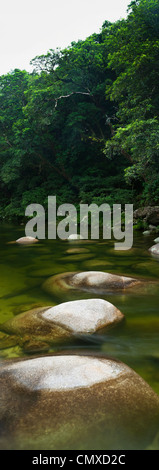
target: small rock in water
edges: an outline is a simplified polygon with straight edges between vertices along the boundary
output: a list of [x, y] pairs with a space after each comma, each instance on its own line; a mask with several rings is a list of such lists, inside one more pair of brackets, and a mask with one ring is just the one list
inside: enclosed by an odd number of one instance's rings
[[146, 230], [148, 231], [145, 231], [144, 230], [143, 235], [147, 235], [146, 236], [151, 234], [151, 230]]
[[28, 244], [37, 243], [38, 241], [38, 239], [30, 236], [26, 236], [28, 237], [22, 237], [16, 240], [16, 243], [21, 244]]
[[159, 418], [159, 398], [147, 383], [136, 373], [122, 362], [93, 355], [68, 354], [58, 355], [28, 359], [12, 360], [2, 365], [0, 371], [1, 403], [0, 413], [1, 427], [0, 448], [4, 450], [43, 449], [53, 450], [60, 449], [101, 449], [144, 449], [148, 447], [158, 430]]
[[72, 234], [70, 235], [69, 235], [68, 239], [69, 241], [74, 240], [78, 240], [82, 239], [83, 240], [84, 239], [82, 235], [78, 234]]
[[92, 292], [98, 294], [104, 294], [110, 291], [116, 291], [125, 289], [133, 287], [141, 284], [141, 281], [136, 279], [112, 274], [98, 271], [87, 271], [78, 273], [75, 272], [71, 273], [63, 273], [59, 275], [50, 277], [43, 285], [44, 290], [50, 293], [59, 292], [63, 290], [67, 293], [68, 289], [76, 289], [84, 291]]
[[98, 290], [98, 288], [105, 288], [109, 287], [115, 289], [124, 289], [139, 282], [139, 281], [133, 278], [132, 278], [121, 276], [116, 275], [108, 273], [92, 271], [87, 271], [89, 272], [83, 272], [75, 274], [72, 278], [70, 284], [74, 287], [84, 287], [89, 290], [94, 289], [94, 288]]
[[155, 231], [156, 230], [156, 226], [154, 225], [149, 225], [149, 229], [152, 231]]
[[154, 238], [154, 242], [156, 243], [159, 243], [159, 238], [158, 236], [155, 240]]
[[159, 255], [159, 243], [157, 243], [150, 248], [149, 249], [150, 252], [154, 255]]

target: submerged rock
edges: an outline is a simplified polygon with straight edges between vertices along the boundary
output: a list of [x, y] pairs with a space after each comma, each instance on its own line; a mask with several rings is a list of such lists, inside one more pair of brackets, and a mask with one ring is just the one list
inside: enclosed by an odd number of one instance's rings
[[12, 360], [2, 365], [0, 372], [1, 402], [0, 416], [1, 422], [1, 430], [0, 449], [49, 449], [54, 450], [65, 449], [144, 449], [150, 444], [157, 431], [159, 420], [159, 398], [145, 381], [131, 369], [123, 363], [101, 357], [68, 354], [42, 357], [26, 360]]
[[79, 254], [83, 253], [81, 254], [89, 253], [89, 250], [85, 248], [81, 248], [77, 247], [79, 248], [75, 247], [77, 248], [70, 248], [66, 250], [66, 253], [71, 254]]
[[146, 450], [159, 450], [159, 432], [158, 432], [153, 441], [148, 447]]
[[21, 244], [28, 244], [37, 243], [39, 240], [36, 238], [29, 236], [25, 237], [22, 237], [16, 240], [16, 243]]
[[[52, 307], [51, 306], [34, 309], [20, 314], [9, 320], [0, 326], [1, 331], [11, 335], [19, 336], [21, 343], [23, 340], [24, 348], [25, 350], [34, 347], [34, 351], [40, 347], [39, 339], [42, 341], [46, 340], [47, 341], [54, 342], [68, 339], [76, 335], [92, 334], [99, 330], [115, 325], [123, 320], [124, 316], [114, 305], [109, 302], [102, 299], [87, 299], [63, 303]], [[5, 344], [4, 338], [3, 343]]]
[[85, 272], [81, 272], [63, 273], [59, 275], [53, 276], [44, 282], [43, 287], [47, 292], [52, 293], [57, 293], [62, 290], [75, 289], [98, 294], [104, 294], [107, 292], [124, 290], [141, 284], [141, 281], [133, 278], [126, 277], [98, 271], [87, 271]]

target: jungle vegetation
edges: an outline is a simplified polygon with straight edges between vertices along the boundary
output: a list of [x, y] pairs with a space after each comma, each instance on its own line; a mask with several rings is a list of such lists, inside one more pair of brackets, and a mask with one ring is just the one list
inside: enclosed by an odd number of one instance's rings
[[24, 215], [26, 206], [31, 203], [40, 203], [45, 207], [48, 195], [56, 195], [58, 204], [69, 203], [94, 203], [99, 204], [106, 202], [111, 205], [115, 203], [133, 203], [135, 207], [159, 204], [159, 0], [135, 0], [130, 3], [127, 18], [113, 23], [105, 21], [99, 33], [95, 33], [86, 39], [75, 42], [63, 50], [51, 49], [44, 55], [35, 57], [32, 61], [32, 72], [16, 69], [5, 75], [0, 76], [0, 184], [1, 200], [0, 217], [8, 219], [16, 218], [20, 220]]

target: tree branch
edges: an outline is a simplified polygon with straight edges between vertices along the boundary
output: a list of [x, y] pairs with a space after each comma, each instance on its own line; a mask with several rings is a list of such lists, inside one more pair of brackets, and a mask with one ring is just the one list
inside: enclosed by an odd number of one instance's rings
[[90, 96], [90, 92], [80, 92], [76, 91], [78, 92], [71, 92], [70, 94], [66, 95], [61, 95], [60, 97], [56, 98], [55, 99], [55, 109], [57, 106], [58, 100], [62, 99], [63, 98], [68, 98], [73, 95], [76, 94], [78, 94]]

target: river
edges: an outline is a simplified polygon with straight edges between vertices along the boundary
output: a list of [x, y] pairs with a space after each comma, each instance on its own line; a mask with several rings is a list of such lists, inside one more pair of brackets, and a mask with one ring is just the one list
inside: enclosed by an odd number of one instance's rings
[[[10, 224], [2, 223], [0, 233], [0, 320], [1, 324], [22, 312], [38, 307], [55, 305], [70, 300], [91, 298], [99, 296], [91, 293], [69, 290], [67, 294], [63, 291], [58, 290], [52, 295], [43, 290], [43, 283], [51, 276], [66, 272], [85, 271], [102, 271], [141, 279], [145, 281], [143, 289], [118, 292], [109, 292], [99, 297], [112, 302], [125, 316], [125, 321], [108, 331], [71, 340], [64, 345], [51, 343], [47, 355], [62, 352], [82, 351], [97, 354], [102, 353], [105, 357], [117, 359], [125, 363], [140, 375], [152, 388], [159, 395], [159, 289], [158, 285], [159, 273], [159, 259], [153, 258], [148, 249], [154, 244], [155, 235], [145, 236], [137, 231], [134, 235], [133, 247], [127, 251], [120, 251], [114, 250], [114, 240], [105, 241], [101, 239], [97, 241], [89, 240], [64, 241], [60, 240], [42, 240], [33, 245], [20, 245], [11, 242], [24, 235], [24, 225], [16, 226]], [[27, 350], [20, 344], [16, 343], [4, 345], [0, 335], [0, 355], [2, 363], [11, 358], [27, 358], [46, 355], [42, 348], [37, 351]], [[155, 281], [154, 286], [151, 281]]]
[[[153, 258], [148, 249], [153, 243], [154, 235], [144, 237], [140, 232], [135, 233], [133, 247], [127, 251], [115, 251], [113, 241], [76, 241], [72, 242], [57, 240], [43, 240], [33, 246], [27, 246], [7, 243], [24, 235], [24, 225], [16, 226], [2, 223], [0, 233], [0, 295], [1, 299], [0, 308], [0, 322], [2, 323], [20, 313], [35, 307], [46, 305], [55, 305], [66, 300], [63, 293], [56, 298], [49, 295], [42, 288], [43, 282], [51, 275], [73, 271], [102, 271], [156, 281], [159, 277], [159, 260]], [[67, 344], [67, 350], [75, 348], [102, 352], [106, 355], [119, 359], [131, 367], [145, 379], [159, 395], [159, 289], [157, 284], [153, 291], [146, 286], [143, 293], [109, 293], [100, 297], [113, 303], [125, 316], [125, 322], [119, 327], [111, 329], [104, 335], [95, 335], [86, 337], [84, 341], [71, 342]], [[1, 359], [27, 356], [25, 352], [17, 345], [0, 350]], [[77, 299], [92, 298], [92, 294], [85, 293], [78, 291]], [[55, 346], [51, 344], [50, 353], [62, 349], [63, 345]], [[70, 291], [68, 300], [75, 300], [74, 296]]]

